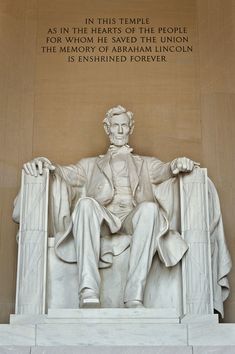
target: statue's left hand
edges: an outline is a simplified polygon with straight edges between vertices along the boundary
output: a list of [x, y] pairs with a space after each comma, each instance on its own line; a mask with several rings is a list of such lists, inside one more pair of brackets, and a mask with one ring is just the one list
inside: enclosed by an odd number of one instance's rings
[[180, 173], [181, 172], [189, 173], [190, 172], [194, 169], [195, 166], [200, 166], [200, 163], [198, 163], [188, 158], [184, 157], [179, 157], [181, 158], [177, 158], [171, 162], [171, 168], [173, 175], [176, 175]]

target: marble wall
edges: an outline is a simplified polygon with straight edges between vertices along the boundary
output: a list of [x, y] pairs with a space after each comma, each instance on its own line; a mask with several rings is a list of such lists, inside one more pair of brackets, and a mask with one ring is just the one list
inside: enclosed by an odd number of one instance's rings
[[[197, 0], [198, 26], [199, 56], [200, 101], [200, 109], [202, 140], [202, 160], [204, 165], [208, 167], [210, 177], [212, 178], [216, 185], [220, 196], [224, 222], [225, 232], [227, 236], [227, 240], [233, 260], [235, 256], [235, 223], [233, 215], [235, 196], [234, 176], [235, 170], [235, 144], [234, 140], [235, 132], [235, 68], [234, 64], [235, 50], [235, 45], [234, 41], [235, 35], [235, 4], [233, 0], [222, 1], [222, 0], [209, 1]], [[235, 279], [234, 274], [235, 270], [234, 267], [230, 276], [231, 294], [228, 300], [225, 304], [225, 321], [230, 322], [235, 322]]]
[[[0, 272], [1, 278], [0, 301], [0, 322], [7, 322], [9, 313], [13, 312], [14, 304], [16, 265], [16, 246], [15, 239], [16, 227], [11, 220], [12, 201], [19, 187], [20, 179], [20, 169], [23, 163], [35, 156], [45, 156], [62, 164], [73, 162], [82, 157], [96, 155], [104, 152], [107, 146], [101, 123], [105, 111], [112, 105], [122, 104], [135, 112], [136, 128], [131, 143], [137, 153], [157, 156], [164, 160], [169, 160], [181, 155], [186, 155], [209, 167], [209, 174], [218, 188], [221, 200], [227, 237], [231, 252], [235, 257], [235, 238], [233, 234], [235, 223], [233, 216], [234, 188], [233, 182], [234, 168], [234, 122], [233, 118], [234, 106], [234, 26], [235, 10], [233, 0], [145, 0], [93, 1], [71, 0], [2, 0], [0, 6], [0, 33], [2, 54], [0, 58], [1, 87], [0, 102], [1, 181], [0, 186]], [[43, 54], [40, 48], [49, 27], [77, 25], [87, 17], [115, 17], [150, 17], [152, 22], [156, 26], [166, 25], [170, 26], [183, 25], [188, 27], [194, 49], [192, 53], [185, 55], [172, 54], [166, 63], [67, 63], [61, 55]], [[232, 294], [226, 304], [226, 321], [235, 321], [235, 294], [231, 275]]]

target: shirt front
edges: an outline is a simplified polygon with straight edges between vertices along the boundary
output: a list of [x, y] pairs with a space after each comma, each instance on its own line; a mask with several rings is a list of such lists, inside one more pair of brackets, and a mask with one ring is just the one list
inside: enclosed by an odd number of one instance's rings
[[107, 206], [108, 211], [109, 210], [117, 216], [123, 221], [128, 214], [133, 210], [134, 206], [134, 201], [131, 188], [129, 174], [127, 159], [127, 154], [115, 154], [111, 157], [110, 161], [110, 165], [112, 172], [113, 183], [114, 189], [114, 194], [112, 202]]

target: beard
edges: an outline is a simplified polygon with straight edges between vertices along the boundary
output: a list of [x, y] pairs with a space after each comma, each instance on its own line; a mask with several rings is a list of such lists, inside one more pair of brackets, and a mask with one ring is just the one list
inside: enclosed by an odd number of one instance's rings
[[127, 144], [129, 140], [129, 135], [128, 135], [117, 137], [112, 134], [109, 135], [110, 143], [113, 145], [118, 146], [122, 146]]

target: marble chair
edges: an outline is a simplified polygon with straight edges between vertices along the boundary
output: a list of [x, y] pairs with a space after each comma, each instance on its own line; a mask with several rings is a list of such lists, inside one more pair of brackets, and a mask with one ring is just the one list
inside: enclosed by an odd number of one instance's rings
[[[222, 304], [228, 287], [226, 277], [228, 271], [225, 266], [220, 275], [220, 279], [213, 279], [213, 265], [217, 260], [213, 261], [211, 239], [214, 243], [216, 236], [212, 236], [210, 221], [208, 195], [208, 182], [206, 169], [196, 168], [193, 172], [187, 175], [182, 175], [174, 180], [173, 187], [178, 199], [173, 207], [171, 204], [170, 228], [178, 229], [189, 246], [188, 250], [180, 263], [173, 267], [167, 268], [163, 265], [156, 254], [149, 274], [145, 291], [144, 303], [146, 307], [165, 309], [173, 308], [179, 317], [186, 314], [196, 315], [213, 314], [215, 308], [222, 313], [223, 309]], [[54, 253], [54, 237], [48, 237], [48, 214], [49, 172], [46, 168], [43, 175], [36, 178], [22, 172], [21, 196], [16, 202], [13, 218], [20, 223], [18, 238], [18, 256], [16, 302], [16, 314], [34, 315], [47, 313], [48, 308], [78, 308], [78, 297], [77, 264], [71, 264], [63, 262]], [[123, 291], [128, 267], [129, 247], [123, 253], [113, 257], [112, 267], [100, 269], [102, 282], [101, 295], [101, 306], [106, 308], [123, 307]], [[162, 194], [156, 189], [157, 198], [164, 196], [164, 185]], [[220, 300], [215, 303], [215, 292], [220, 294]]]

